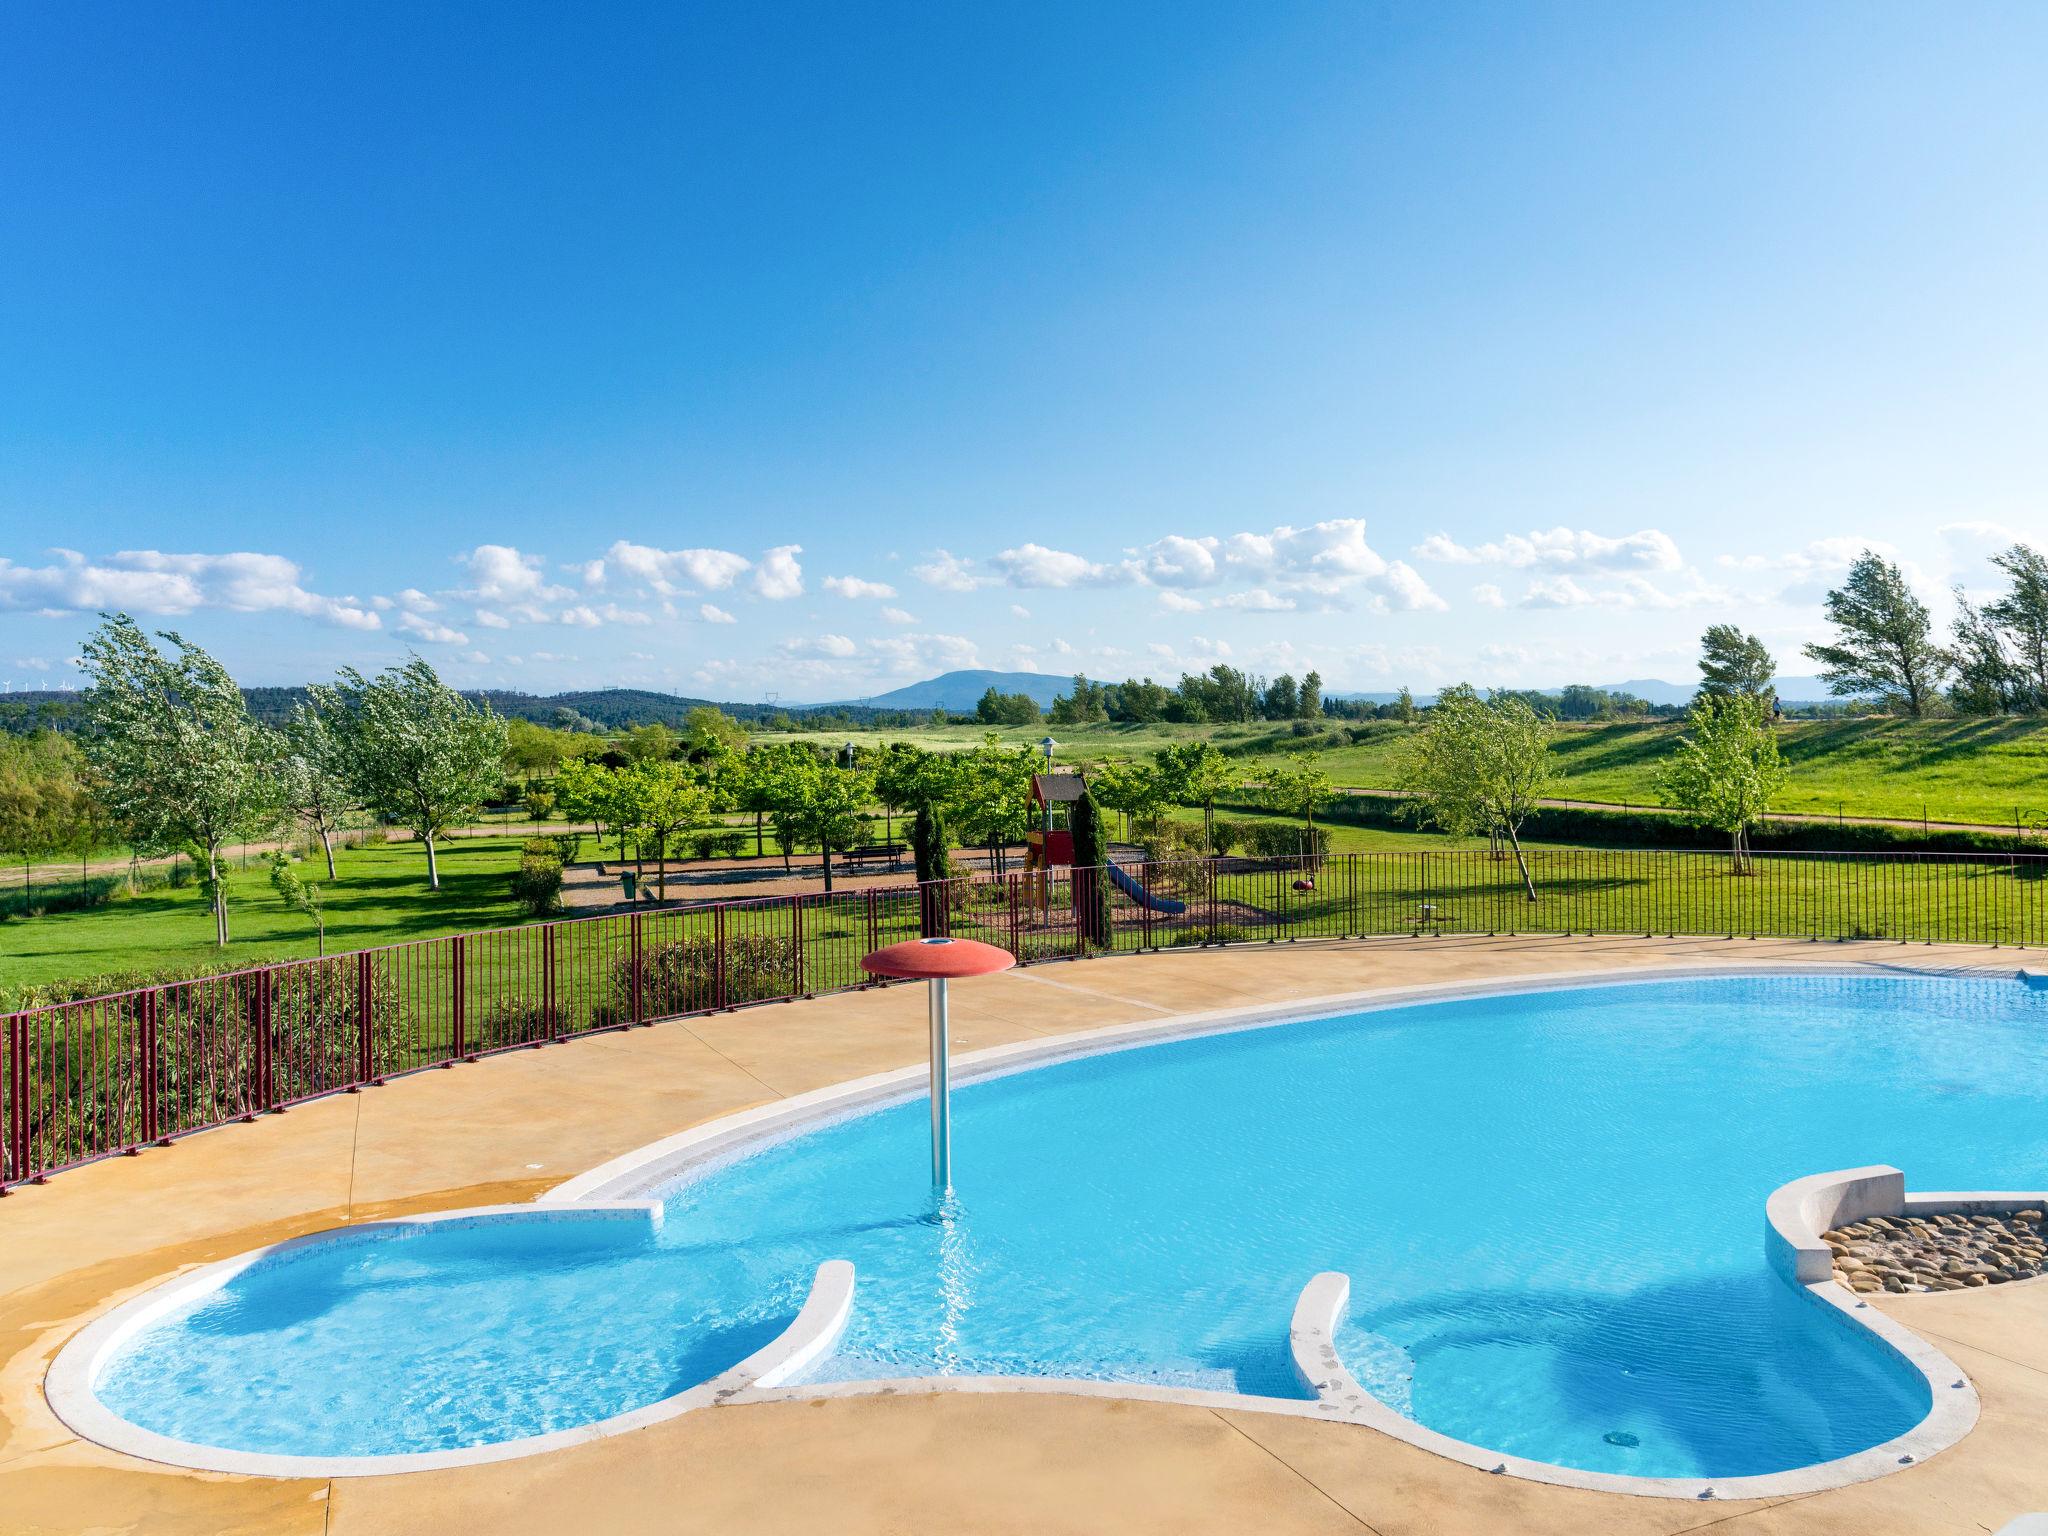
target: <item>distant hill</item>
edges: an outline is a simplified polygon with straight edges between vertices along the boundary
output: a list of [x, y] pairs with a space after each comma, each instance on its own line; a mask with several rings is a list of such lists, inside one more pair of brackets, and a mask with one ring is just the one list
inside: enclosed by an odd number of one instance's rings
[[947, 672], [939, 676], [859, 700], [841, 701], [841, 706], [865, 706], [878, 709], [925, 710], [940, 708], [970, 713], [990, 686], [1005, 694], [1027, 693], [1042, 709], [1049, 708], [1056, 697], [1071, 690], [1072, 676], [976, 669]]

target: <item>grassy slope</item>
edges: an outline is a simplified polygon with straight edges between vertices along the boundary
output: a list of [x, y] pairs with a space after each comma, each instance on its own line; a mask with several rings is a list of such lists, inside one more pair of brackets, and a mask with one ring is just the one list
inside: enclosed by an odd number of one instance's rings
[[[1794, 775], [1777, 804], [1782, 810], [1890, 817], [2007, 823], [2018, 806], [2029, 821], [2048, 816], [2048, 720], [1788, 721], [1781, 738]], [[1395, 756], [1409, 729], [1389, 721], [1369, 724], [1359, 744], [1335, 729], [1301, 741], [1264, 725], [1215, 727], [1091, 726], [1057, 728], [1061, 760], [1080, 763], [1148, 753], [1162, 745], [1206, 734], [1251, 769], [1290, 748], [1317, 747], [1338, 782], [1357, 787], [1390, 787], [1395, 781]], [[1617, 803], [1654, 804], [1656, 769], [1683, 728], [1675, 722], [1561, 727], [1557, 748], [1563, 797]], [[854, 734], [855, 741], [911, 740], [930, 747], [972, 746], [983, 734], [974, 727]], [[1007, 743], [1035, 743], [1048, 728], [1037, 726], [999, 732]]]
[[[72, 975], [210, 964], [217, 959], [254, 962], [315, 953], [311, 923], [285, 908], [269, 887], [267, 865], [252, 859], [250, 868], [233, 872], [230, 902], [232, 942], [225, 952], [213, 947], [211, 919], [196, 888], [157, 889], [98, 908], [0, 924], [0, 997], [21, 984]], [[334, 952], [522, 921], [510, 895], [509, 873], [517, 864], [518, 839], [477, 836], [440, 845], [441, 892], [427, 890], [423, 851], [412, 843], [337, 850], [339, 880], [327, 888], [327, 947]], [[324, 867], [316, 857], [297, 866], [303, 879], [324, 881]]]

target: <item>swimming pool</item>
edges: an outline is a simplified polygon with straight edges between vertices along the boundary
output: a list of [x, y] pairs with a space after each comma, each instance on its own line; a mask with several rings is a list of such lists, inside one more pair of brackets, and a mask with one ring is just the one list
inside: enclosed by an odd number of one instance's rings
[[1928, 1414], [1929, 1383], [1870, 1337], [1836, 1324], [1767, 1267], [1760, 1233], [1765, 1196], [1787, 1180], [1825, 1168], [1896, 1162], [1922, 1187], [2036, 1184], [2048, 1162], [2048, 995], [2007, 979], [1812, 975], [1671, 980], [1459, 998], [1148, 1043], [968, 1082], [955, 1091], [955, 1197], [935, 1207], [929, 1192], [922, 1097], [846, 1115], [690, 1170], [660, 1193], [662, 1220], [450, 1222], [292, 1247], [141, 1327], [102, 1359], [93, 1386], [101, 1405], [132, 1425], [184, 1442], [285, 1455], [377, 1457], [489, 1444], [591, 1424], [714, 1378], [789, 1325], [821, 1260], [851, 1259], [859, 1285], [839, 1347], [810, 1371], [812, 1381], [944, 1376], [1079, 1378], [1299, 1400], [1286, 1329], [1301, 1286], [1321, 1270], [1350, 1274], [1353, 1298], [1336, 1340], [1346, 1365], [1379, 1400], [1428, 1429], [1534, 1462], [1643, 1477], [1739, 1478], [1832, 1460], [1895, 1438]]

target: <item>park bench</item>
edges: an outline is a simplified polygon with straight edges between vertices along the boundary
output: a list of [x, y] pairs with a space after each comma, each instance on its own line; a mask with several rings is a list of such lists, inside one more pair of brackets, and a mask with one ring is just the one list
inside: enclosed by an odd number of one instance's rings
[[886, 862], [892, 869], [899, 867], [908, 849], [906, 844], [898, 843], [867, 845], [846, 850], [841, 857], [850, 867]]

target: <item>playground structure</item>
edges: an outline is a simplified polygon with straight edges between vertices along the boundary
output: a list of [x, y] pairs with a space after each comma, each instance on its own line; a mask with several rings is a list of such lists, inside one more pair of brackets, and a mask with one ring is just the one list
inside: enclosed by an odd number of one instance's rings
[[[1085, 777], [1078, 769], [1049, 768], [1046, 772], [1032, 774], [1030, 797], [1033, 824], [1026, 834], [1026, 887], [1031, 903], [1042, 912], [1051, 909], [1052, 869], [1074, 865], [1074, 845], [1070, 819], [1071, 809], [1086, 791]], [[1118, 891], [1142, 908], [1166, 915], [1183, 913], [1184, 903], [1155, 893], [1110, 858], [1105, 862], [1105, 874]]]

